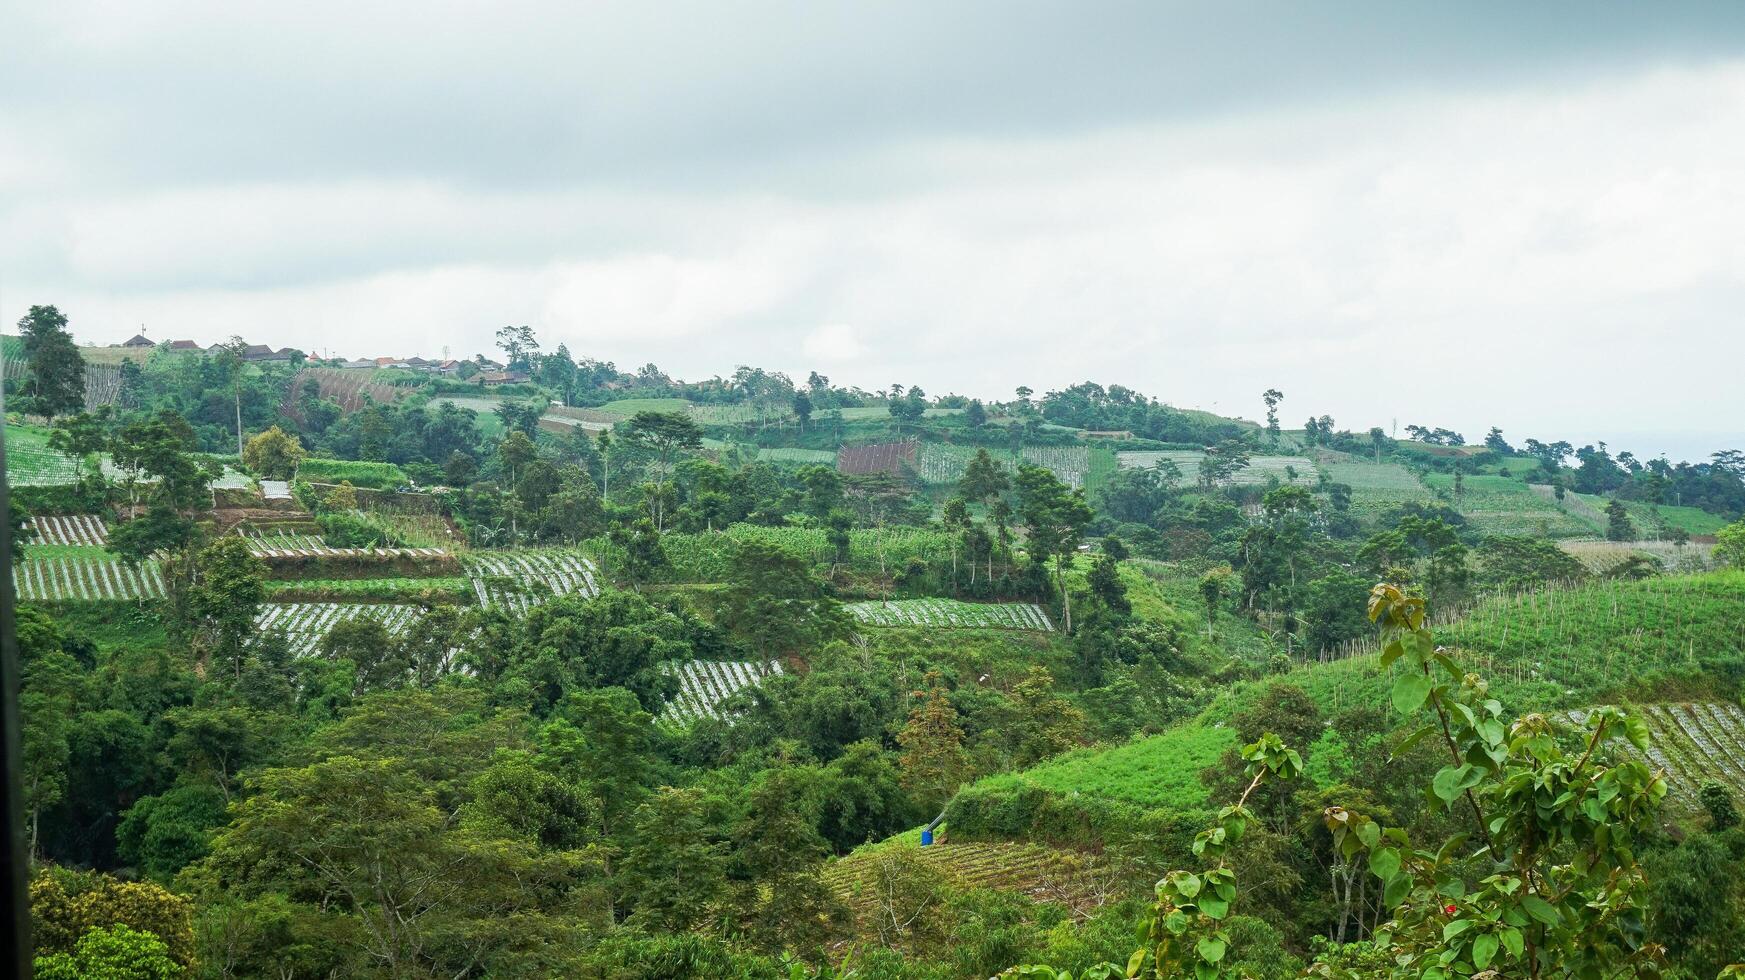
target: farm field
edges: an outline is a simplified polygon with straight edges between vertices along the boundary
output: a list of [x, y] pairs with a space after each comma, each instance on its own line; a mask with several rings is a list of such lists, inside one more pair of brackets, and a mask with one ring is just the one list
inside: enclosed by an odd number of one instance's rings
[[[928, 442], [920, 445], [916, 466], [918, 474], [924, 483], [942, 485], [955, 483], [962, 477], [969, 463], [981, 449], [987, 449], [996, 462], [1009, 469], [1013, 466], [1010, 451], [1000, 448]], [[1114, 467], [1107, 463], [1108, 450], [1080, 445], [1068, 446], [1026, 446], [1021, 449], [1019, 458], [1025, 463], [1049, 470], [1070, 487], [1081, 488], [1091, 476], [1093, 454], [1105, 460], [1104, 472]]]
[[1580, 561], [1590, 574], [1608, 576], [1618, 571], [1634, 556], [1643, 556], [1657, 561], [1663, 570], [1676, 572], [1696, 572], [1706, 570], [1712, 566], [1713, 545], [1694, 543], [1679, 546], [1667, 541], [1614, 542], [1601, 539], [1568, 539], [1558, 542], [1561, 548]]
[[480, 605], [486, 608], [501, 607], [522, 613], [541, 602], [545, 595], [562, 596], [575, 594], [590, 598], [598, 594], [597, 567], [591, 560], [574, 551], [518, 550], [512, 551], [470, 552], [461, 560]]
[[11, 486], [51, 486], [68, 485], [77, 482], [77, 465], [75, 459], [49, 446], [47, 431], [31, 426], [19, 426], [8, 424], [5, 429], [7, 479]]
[[300, 481], [321, 484], [336, 484], [349, 481], [354, 487], [372, 489], [391, 489], [403, 486], [410, 482], [404, 471], [392, 463], [341, 460], [314, 457], [303, 460], [296, 474]]
[[355, 558], [370, 557], [393, 558], [443, 558], [449, 554], [445, 549], [432, 547], [382, 548], [338, 548], [329, 546], [317, 535], [282, 532], [271, 532], [261, 536], [248, 538], [248, 549], [257, 557], [268, 559], [305, 558]]
[[791, 406], [787, 404], [760, 406], [746, 403], [732, 404], [704, 404], [690, 403], [685, 412], [700, 425], [730, 425], [765, 422], [779, 422], [794, 417]]
[[[873, 405], [871, 406], [859, 406], [836, 409], [816, 409], [814, 415], [816, 417], [830, 411], [840, 411], [844, 421], [890, 420], [891, 416], [887, 405]], [[960, 414], [965, 410], [960, 408], [926, 408], [923, 413], [923, 417], [934, 418]]]
[[374, 371], [334, 368], [302, 368], [293, 378], [281, 408], [284, 414], [301, 420], [298, 407], [303, 392], [310, 380], [316, 384], [321, 399], [335, 401], [344, 412], [355, 412], [372, 402], [388, 404], [408, 393], [409, 389], [383, 382]]
[[1340, 454], [1322, 453], [1321, 465], [1331, 481], [1352, 486], [1352, 511], [1360, 517], [1373, 519], [1408, 502], [1430, 503], [1434, 498], [1415, 474], [1402, 465], [1394, 463], [1376, 463]]
[[881, 627], [915, 627], [969, 629], [1010, 629], [1052, 631], [1054, 626], [1040, 606], [1033, 603], [973, 603], [944, 598], [926, 598], [846, 603], [842, 608], [863, 625]]
[[407, 604], [363, 603], [294, 603], [264, 603], [256, 619], [256, 627], [262, 631], [283, 630], [293, 655], [308, 656], [317, 652], [323, 639], [339, 623], [361, 618], [373, 619], [383, 624], [391, 635], [397, 635], [421, 615], [421, 607]]
[[[1619, 686], [1650, 678], [1677, 681], [1700, 678], [1708, 666], [1745, 654], [1745, 625], [1737, 615], [1745, 589], [1745, 572], [1727, 571], [1693, 575], [1663, 575], [1640, 580], [1605, 579], [1488, 597], [1435, 624], [1438, 640], [1455, 652], [1457, 661], [1486, 676], [1502, 699], [1517, 711], [1578, 708], [1606, 698]], [[1327, 711], [1358, 705], [1386, 705], [1390, 678], [1376, 668], [1374, 644], [1354, 647], [1344, 662], [1302, 666], [1283, 677], [1302, 688]], [[1245, 688], [1233, 693], [1235, 702], [1245, 697]]]
[[1200, 771], [1216, 762], [1223, 751], [1236, 743], [1232, 729], [1189, 724], [1113, 748], [1079, 749], [1026, 770], [989, 777], [975, 784], [978, 788], [999, 789], [1033, 786], [1060, 793], [1079, 793], [1138, 804], [1145, 807], [1189, 811], [1201, 809], [1207, 805], [1207, 788], [1198, 780]]
[[284, 580], [269, 580], [266, 584], [269, 594], [278, 597], [277, 601], [408, 601], [434, 592], [458, 604], [470, 604], [475, 598], [471, 580], [461, 576], [438, 576], [440, 577], [335, 579], [307, 578]]
[[160, 598], [165, 594], [165, 583], [156, 562], [148, 561], [135, 570], [116, 559], [49, 557], [40, 559], [28, 558], [14, 566], [13, 578], [16, 595], [23, 600], [45, 601], [60, 600], [130, 600]]
[[784, 671], [780, 662], [772, 661], [767, 663], [722, 661], [688, 661], [668, 668], [679, 679], [680, 691], [666, 706], [660, 719], [668, 728], [683, 728], [703, 718], [726, 718], [721, 705], [735, 693], [758, 684], [768, 677], [781, 675]]
[[[1662, 536], [1674, 529], [1681, 529], [1691, 536], [1712, 536], [1729, 523], [1724, 517], [1693, 507], [1664, 504], [1657, 505], [1641, 501], [1625, 501], [1624, 506], [1641, 536], [1646, 537]], [[1600, 522], [1604, 523], [1603, 511], [1608, 502], [1607, 498], [1582, 494], [1569, 494], [1591, 505], [1601, 513]]]
[[918, 860], [942, 876], [948, 886], [955, 889], [987, 889], [1018, 893], [1040, 901], [1058, 902], [1080, 913], [1094, 908], [1108, 898], [1108, 889], [1102, 881], [1101, 859], [1095, 855], [1034, 844], [1004, 841], [944, 841], [920, 848], [917, 835], [912, 833], [863, 847], [826, 866], [821, 875], [839, 899], [855, 911], [861, 935], [877, 937], [877, 926], [865, 921], [874, 911], [877, 866], [880, 860], [895, 850]]
[[1540, 535], [1558, 538], [1590, 536], [1604, 531], [1603, 525], [1596, 526], [1567, 506], [1561, 511], [1554, 500], [1548, 498], [1531, 485], [1511, 477], [1477, 475], [1464, 477], [1462, 493], [1457, 501], [1453, 493], [1453, 475], [1432, 473], [1424, 477], [1425, 485], [1448, 494], [1447, 499], [1481, 533], [1508, 535]]
[[[1688, 810], [1696, 809], [1702, 784], [1718, 781], [1738, 793], [1745, 790], [1745, 711], [1738, 704], [1707, 702], [1636, 705], [1631, 709], [1641, 714], [1653, 735], [1647, 753], [1626, 749], [1652, 767], [1666, 771], [1670, 797]], [[1578, 709], [1568, 712], [1567, 719], [1579, 725], [1587, 712]]]
[[841, 473], [853, 475], [864, 475], [882, 473], [898, 476], [918, 471], [919, 446], [914, 440], [854, 446], [842, 446], [837, 452], [837, 468]]
[[835, 464], [838, 457], [838, 453], [828, 450], [819, 450], [796, 448], [762, 447], [755, 449], [755, 459], [761, 461], [830, 466]]
[[78, 516], [64, 516], [32, 517], [28, 525], [35, 535], [30, 541], [34, 544], [98, 547], [105, 545], [108, 539], [108, 529], [104, 520], [99, 516], [82, 515]]
[[[1295, 456], [1253, 456], [1249, 465], [1233, 475], [1229, 483], [1237, 486], [1266, 485], [1275, 477], [1279, 482], [1310, 486], [1315, 484], [1317, 475], [1314, 463], [1305, 457]], [[1204, 453], [1196, 451], [1124, 451], [1116, 454], [1118, 465], [1123, 469], [1152, 467], [1165, 458], [1174, 462], [1181, 472], [1181, 486], [1191, 486], [1199, 482], [1199, 463], [1204, 457]]]
[[639, 412], [687, 412], [692, 403], [682, 398], [632, 398], [613, 401], [596, 407], [596, 411], [618, 419], [626, 419]]
[[[835, 554], [824, 529], [736, 524], [720, 531], [692, 533], [667, 533], [662, 542], [670, 565], [659, 572], [659, 581], [671, 583], [725, 582], [731, 575], [734, 550], [740, 541], [757, 540], [775, 544], [821, 567], [833, 563]], [[923, 527], [895, 526], [880, 530], [859, 528], [850, 531], [850, 568], [868, 572], [881, 569], [880, 552], [885, 570], [901, 569], [911, 557], [930, 562], [949, 561], [952, 547], [949, 537], [941, 531]], [[585, 543], [586, 550], [602, 558], [610, 569], [618, 559], [619, 549], [604, 538], [594, 538]]]

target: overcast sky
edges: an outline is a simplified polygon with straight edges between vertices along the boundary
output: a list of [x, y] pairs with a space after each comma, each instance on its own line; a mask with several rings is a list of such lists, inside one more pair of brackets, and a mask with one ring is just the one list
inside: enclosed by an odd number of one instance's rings
[[355, 356], [480, 352], [503, 324], [530, 324], [548, 347], [699, 379], [746, 363], [873, 388], [896, 382], [993, 398], [1090, 379], [1138, 388], [1174, 403], [1256, 418], [1261, 389], [1282, 388], [1286, 423], [1330, 413], [1342, 427], [1417, 423], [1579, 442], [1603, 438], [1642, 454], [1696, 456], [1745, 441], [1745, 4], [977, 2], [442, 3], [0, 2], [0, 314], [11, 324], [33, 303], [59, 304], [81, 341], [229, 337]]

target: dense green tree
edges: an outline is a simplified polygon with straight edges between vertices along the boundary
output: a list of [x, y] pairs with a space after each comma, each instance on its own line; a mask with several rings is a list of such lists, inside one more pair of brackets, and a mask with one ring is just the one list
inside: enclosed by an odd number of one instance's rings
[[266, 596], [264, 563], [250, 552], [246, 542], [238, 536], [225, 536], [193, 555], [177, 557], [168, 575], [178, 594], [171, 599], [173, 633], [193, 652], [198, 670], [203, 674], [214, 660], [236, 679], [240, 679], [248, 641], [254, 636], [257, 613]]
[[822, 959], [824, 940], [842, 914], [838, 901], [820, 874], [829, 847], [816, 828], [817, 799], [807, 792], [800, 772], [793, 768], [776, 768], [764, 772], [748, 794], [745, 812], [733, 829], [734, 863], [742, 882], [736, 903], [743, 928], [753, 943], [770, 952], [790, 951], [812, 960]]
[[33, 305], [17, 324], [28, 369], [30, 406], [36, 413], [51, 417], [76, 412], [85, 407], [85, 362], [66, 327], [68, 320], [55, 306]]
[[1607, 525], [1606, 536], [1609, 541], [1632, 541], [1637, 537], [1637, 532], [1627, 510], [1621, 502], [1613, 500], [1606, 506]]
[[1062, 598], [1065, 627], [1069, 633], [1072, 628], [1070, 600], [1064, 587], [1065, 571], [1076, 553], [1086, 528], [1094, 515], [1084, 498], [1083, 489], [1070, 489], [1049, 470], [1023, 464], [1018, 471], [1016, 484], [1020, 499], [1020, 514], [1029, 533], [1030, 558], [1039, 568], [1052, 557], [1055, 563], [1056, 587]]
[[720, 596], [718, 620], [738, 645], [766, 662], [815, 650], [832, 639], [847, 635], [848, 622], [838, 603], [824, 595], [807, 562], [778, 545], [758, 539], [748, 539], [735, 544], [728, 586]]
[[711, 805], [701, 790], [662, 787], [640, 804], [634, 815], [634, 828], [625, 847], [620, 868], [626, 897], [632, 910], [628, 921], [662, 931], [683, 932], [703, 924], [726, 896], [728, 851], [726, 842], [711, 817]]

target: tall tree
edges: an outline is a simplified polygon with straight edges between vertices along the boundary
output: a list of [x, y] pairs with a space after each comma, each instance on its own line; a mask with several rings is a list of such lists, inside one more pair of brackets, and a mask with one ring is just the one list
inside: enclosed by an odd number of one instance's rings
[[24, 355], [28, 362], [30, 390], [36, 412], [51, 417], [81, 410], [85, 404], [85, 366], [83, 358], [66, 327], [68, 320], [55, 306], [33, 306], [17, 324], [22, 339]]
[[1273, 388], [1269, 388], [1262, 395], [1263, 401], [1266, 407], [1266, 427], [1268, 434], [1276, 441], [1281, 433], [1278, 418], [1278, 406], [1282, 401], [1284, 396], [1282, 392]]
[[1015, 480], [1020, 500], [1019, 512], [1028, 531], [1031, 560], [1039, 566], [1054, 558], [1056, 586], [1063, 604], [1064, 624], [1068, 633], [1072, 630], [1070, 598], [1064, 584], [1064, 576], [1082, 540], [1085, 529], [1094, 517], [1094, 513], [1085, 500], [1082, 489], [1070, 489], [1046, 468], [1021, 465]]
[[965, 733], [959, 721], [959, 714], [950, 702], [942, 677], [936, 670], [926, 675], [927, 692], [913, 692], [922, 702], [911, 710], [908, 720], [896, 737], [903, 752], [899, 759], [902, 784], [927, 813], [931, 813], [944, 804], [970, 776], [971, 766], [965, 746]]

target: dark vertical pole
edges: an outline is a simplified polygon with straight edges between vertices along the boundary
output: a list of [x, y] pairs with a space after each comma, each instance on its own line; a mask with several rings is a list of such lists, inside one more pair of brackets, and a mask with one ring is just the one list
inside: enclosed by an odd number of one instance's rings
[[[11, 564], [11, 533], [9, 488], [7, 479], [0, 479], [0, 553], [5, 563], [4, 581], [0, 581], [0, 771], [0, 823], [4, 838], [0, 852], [0, 946], [0, 972], [20, 978], [29, 978], [33, 967], [27, 888], [29, 869], [23, 834], [19, 702], [20, 662], [17, 642]], [[0, 476], [6, 475], [3, 427], [0, 427]], [[0, 389], [0, 418], [4, 413], [4, 393]]]

